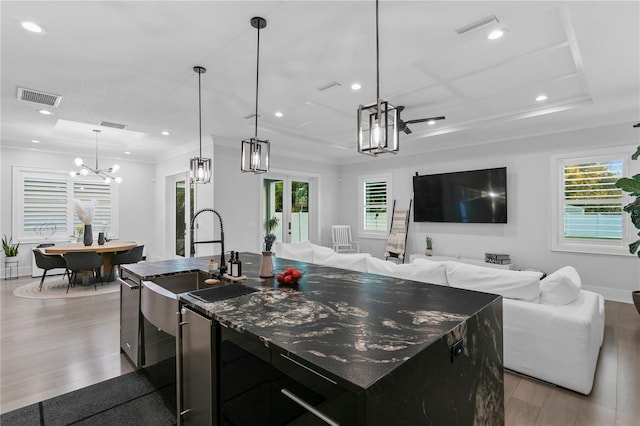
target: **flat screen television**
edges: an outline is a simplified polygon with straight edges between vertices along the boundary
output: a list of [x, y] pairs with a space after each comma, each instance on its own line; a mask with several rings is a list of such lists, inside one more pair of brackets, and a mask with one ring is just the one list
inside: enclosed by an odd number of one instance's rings
[[507, 223], [507, 194], [506, 167], [426, 175], [413, 176], [414, 206], [414, 222], [421, 222], [486, 223]]

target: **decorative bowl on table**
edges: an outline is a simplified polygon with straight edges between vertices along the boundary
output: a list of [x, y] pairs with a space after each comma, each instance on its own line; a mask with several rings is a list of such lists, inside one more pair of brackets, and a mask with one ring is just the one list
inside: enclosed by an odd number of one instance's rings
[[276, 278], [279, 283], [285, 285], [293, 285], [297, 284], [302, 277], [303, 277], [304, 273], [296, 268], [290, 267], [280, 271], [276, 271]]

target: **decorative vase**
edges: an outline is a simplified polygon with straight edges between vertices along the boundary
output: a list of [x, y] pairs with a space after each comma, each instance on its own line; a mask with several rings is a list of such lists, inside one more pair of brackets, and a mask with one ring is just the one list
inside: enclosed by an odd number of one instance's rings
[[632, 291], [632, 296], [634, 304], [639, 314], [640, 314], [640, 291]]
[[99, 232], [98, 239], [98, 244], [100, 245], [104, 245], [105, 243], [105, 233], [103, 232]]
[[260, 278], [269, 278], [274, 276], [272, 258], [272, 252], [268, 251], [262, 251], [262, 259], [260, 271]]
[[85, 247], [86, 246], [91, 246], [93, 242], [92, 228], [92, 224], [85, 224], [83, 235], [83, 239]]

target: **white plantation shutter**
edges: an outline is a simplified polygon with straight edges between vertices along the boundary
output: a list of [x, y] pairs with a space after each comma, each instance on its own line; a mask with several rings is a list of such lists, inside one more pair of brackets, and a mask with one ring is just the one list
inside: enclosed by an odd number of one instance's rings
[[563, 180], [563, 237], [568, 238], [606, 240], [623, 240], [623, 195], [621, 190], [615, 187], [615, 182], [623, 176], [623, 159], [612, 159], [610, 160], [577, 163], [573, 162], [563, 164], [562, 172]]
[[[90, 176], [74, 179], [65, 171], [13, 166], [13, 217], [12, 234], [15, 241], [28, 242], [39, 242], [45, 238], [59, 241], [68, 239], [74, 232], [75, 227], [81, 224], [74, 210], [71, 200], [75, 198], [85, 201], [96, 199], [98, 203], [92, 223], [94, 232], [106, 231], [111, 238], [117, 238], [118, 229], [117, 188], [113, 185], [108, 185], [98, 178], [94, 179]], [[56, 234], [50, 234], [54, 228]], [[42, 233], [38, 232], [42, 228]]]
[[378, 238], [386, 238], [389, 231], [389, 221], [391, 181], [391, 176], [358, 176], [359, 198], [359, 213], [358, 217], [359, 223], [359, 236], [363, 237]]
[[365, 194], [364, 201], [364, 229], [367, 231], [386, 231], [387, 225], [387, 182], [383, 180], [379, 181], [375, 181], [365, 182], [364, 193]]
[[54, 226], [58, 231], [66, 234], [70, 232], [67, 225], [68, 206], [67, 197], [67, 178], [43, 177], [25, 177], [23, 181], [23, 204], [24, 208], [23, 218], [22, 231], [26, 233], [31, 233], [36, 232], [36, 228], [46, 223]]

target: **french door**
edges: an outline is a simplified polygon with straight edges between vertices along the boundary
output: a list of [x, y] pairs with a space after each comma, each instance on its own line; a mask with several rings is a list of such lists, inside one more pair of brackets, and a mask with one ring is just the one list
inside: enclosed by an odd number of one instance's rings
[[175, 175], [170, 178], [172, 189], [172, 216], [171, 232], [172, 238], [172, 257], [176, 258], [183, 257], [189, 257], [190, 241], [190, 220], [194, 213], [195, 197], [195, 185], [190, 182], [188, 173]]
[[308, 240], [314, 237], [315, 233], [317, 217], [316, 213], [317, 205], [315, 201], [315, 178], [284, 176], [263, 178], [263, 191], [262, 226], [263, 234], [267, 234], [269, 221], [276, 226], [270, 231], [276, 235], [276, 240], [287, 243], [294, 243]]

